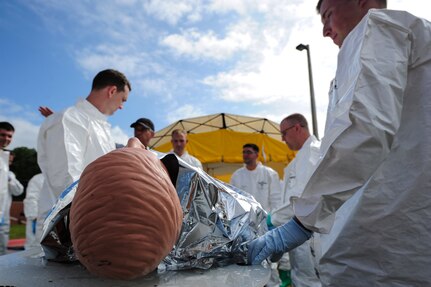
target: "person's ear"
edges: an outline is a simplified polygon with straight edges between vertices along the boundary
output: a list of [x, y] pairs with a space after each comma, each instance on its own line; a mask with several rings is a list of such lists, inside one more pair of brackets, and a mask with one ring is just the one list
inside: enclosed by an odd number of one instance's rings
[[113, 85], [114, 86], [108, 86], [108, 97], [111, 98], [117, 93], [117, 87]]

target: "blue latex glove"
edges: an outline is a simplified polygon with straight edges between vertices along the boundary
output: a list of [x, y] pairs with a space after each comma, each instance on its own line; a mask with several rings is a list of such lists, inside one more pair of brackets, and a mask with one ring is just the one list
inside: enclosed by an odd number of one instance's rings
[[313, 232], [307, 230], [299, 225], [293, 218], [289, 222], [268, 232], [262, 236], [250, 242], [248, 247], [247, 262], [250, 264], [259, 264], [269, 256], [287, 252], [296, 247], [302, 244], [310, 238]]

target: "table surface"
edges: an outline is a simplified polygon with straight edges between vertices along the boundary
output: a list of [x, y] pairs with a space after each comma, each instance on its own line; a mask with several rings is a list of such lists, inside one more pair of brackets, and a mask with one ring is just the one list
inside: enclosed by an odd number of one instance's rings
[[177, 271], [154, 272], [138, 279], [128, 281], [120, 280], [113, 280], [101, 278], [91, 275], [81, 264], [66, 264], [42, 261], [42, 258], [38, 258], [29, 251], [22, 251], [6, 255], [0, 256], [0, 286], [4, 285], [9, 286], [22, 286], [43, 287], [47, 286], [78, 287], [118, 286], [127, 287], [131, 286], [150, 287], [180, 286], [201, 287], [218, 287], [222, 286], [231, 287], [240, 287], [244, 286], [257, 287], [262, 287], [268, 282], [270, 275], [270, 269], [261, 265], [249, 266], [231, 265], [223, 267], [206, 270], [195, 269], [191, 270]]

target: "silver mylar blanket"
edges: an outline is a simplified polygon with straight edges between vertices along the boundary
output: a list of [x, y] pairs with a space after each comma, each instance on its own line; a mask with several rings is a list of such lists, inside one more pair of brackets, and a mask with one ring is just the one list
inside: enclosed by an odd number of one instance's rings
[[[247, 243], [266, 232], [266, 213], [255, 199], [246, 193], [210, 176], [203, 171], [191, 166], [173, 154], [164, 154], [155, 152], [167, 168], [171, 179], [174, 184], [181, 203], [183, 214], [183, 221], [180, 236], [169, 255], [159, 264], [159, 270], [180, 270], [194, 268], [206, 269], [217, 266], [223, 266], [234, 263], [246, 263]], [[74, 253], [69, 230], [69, 213], [71, 204], [79, 183], [78, 180], [63, 192], [45, 220], [41, 244], [44, 250], [46, 259], [61, 262], [70, 262], [77, 261]]]

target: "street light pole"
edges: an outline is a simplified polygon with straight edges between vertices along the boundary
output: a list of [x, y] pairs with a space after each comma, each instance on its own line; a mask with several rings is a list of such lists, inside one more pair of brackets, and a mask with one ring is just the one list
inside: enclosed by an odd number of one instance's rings
[[308, 67], [309, 79], [310, 96], [311, 100], [311, 111], [312, 115], [313, 133], [317, 139], [319, 139], [318, 132], [317, 120], [316, 115], [315, 99], [314, 94], [314, 89], [312, 73], [311, 62], [310, 53], [310, 49], [309, 45], [300, 44], [295, 48], [300, 51], [301, 51], [305, 49], [307, 52]]

